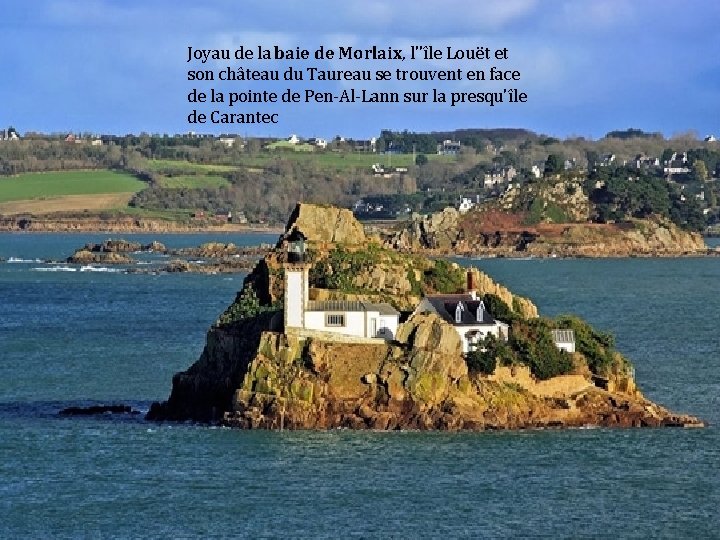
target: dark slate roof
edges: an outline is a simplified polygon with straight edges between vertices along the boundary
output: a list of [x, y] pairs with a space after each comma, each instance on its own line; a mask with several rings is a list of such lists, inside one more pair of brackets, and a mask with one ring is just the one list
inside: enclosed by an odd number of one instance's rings
[[[449, 323], [455, 326], [472, 325], [482, 324], [493, 325], [496, 321], [487, 310], [487, 307], [483, 311], [483, 315], [481, 320], [477, 320], [477, 312], [481, 302], [480, 300], [474, 300], [470, 294], [451, 294], [449, 295], [428, 295], [426, 298], [442, 318]], [[461, 312], [461, 322], [456, 322], [456, 310], [459, 303], [463, 303], [463, 308]]]

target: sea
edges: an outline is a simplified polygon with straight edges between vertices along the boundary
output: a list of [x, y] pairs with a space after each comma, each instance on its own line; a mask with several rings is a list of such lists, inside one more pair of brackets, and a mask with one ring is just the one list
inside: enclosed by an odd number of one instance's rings
[[[709, 423], [706, 429], [589, 429], [475, 433], [312, 431], [241, 431], [183, 423], [154, 423], [143, 420], [143, 414], [69, 418], [58, 414], [65, 407], [124, 403], [145, 414], [152, 402], [168, 398], [173, 374], [190, 366], [202, 352], [206, 331], [241, 288], [243, 274], [222, 275], [127, 273], [117, 268], [45, 262], [67, 258], [80, 245], [109, 238], [98, 234], [0, 234], [0, 239], [0, 324], [0, 538], [720, 538], [720, 258], [604, 259], [459, 259], [460, 264], [476, 266], [518, 293], [532, 298], [546, 316], [572, 312], [616, 336], [617, 347], [634, 362], [639, 386], [649, 398], [675, 411], [697, 415]], [[224, 235], [123, 235], [139, 242], [158, 240], [171, 247], [189, 247], [211, 240], [247, 245], [275, 242], [275, 235], [232, 234]], [[139, 267], [154, 268], [164, 257], [141, 254]]]

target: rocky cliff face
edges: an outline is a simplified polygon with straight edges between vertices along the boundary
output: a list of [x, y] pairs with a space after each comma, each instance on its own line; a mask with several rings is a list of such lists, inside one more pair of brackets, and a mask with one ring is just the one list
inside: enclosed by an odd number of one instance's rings
[[637, 220], [621, 225], [587, 225], [579, 224], [566, 226], [555, 234], [541, 236], [534, 242], [528, 245], [525, 251], [530, 255], [545, 256], [549, 255], [595, 257], [660, 256], [698, 255], [709, 253], [701, 234], [685, 231], [665, 220], [657, 218], [644, 220]]
[[250, 340], [246, 337], [259, 328], [238, 327], [232, 330], [213, 330], [201, 359], [190, 370], [174, 377], [171, 400], [150, 410], [149, 419], [215, 421], [228, 426], [250, 429], [326, 429], [338, 427], [387, 430], [400, 429], [478, 430], [585, 426], [691, 426], [702, 425], [696, 418], [672, 413], [648, 401], [631, 386], [625, 391], [606, 391], [595, 386], [589, 377], [578, 375], [537, 383], [521, 368], [507, 368], [494, 378], [470, 374], [460, 351], [459, 339], [451, 327], [433, 315], [420, 315], [403, 324], [394, 343], [351, 343], [320, 338], [301, 339], [292, 334], [262, 331]]
[[484, 223], [486, 213], [472, 212], [455, 221], [456, 211], [447, 209], [441, 213], [414, 218], [399, 230], [390, 233], [385, 237], [384, 246], [406, 252], [437, 255], [510, 256], [622, 257], [629, 256], [675, 256], [708, 254], [708, 249], [700, 234], [683, 230], [666, 220], [658, 217], [619, 224], [558, 223], [540, 223], [536, 225], [523, 225], [519, 215], [505, 223]]
[[281, 237], [281, 241], [295, 230], [299, 231], [310, 241], [318, 243], [340, 243], [348, 245], [363, 245], [367, 240], [363, 226], [355, 218], [351, 210], [334, 207], [309, 204], [298, 204], [291, 214], [286, 227], [286, 234]]

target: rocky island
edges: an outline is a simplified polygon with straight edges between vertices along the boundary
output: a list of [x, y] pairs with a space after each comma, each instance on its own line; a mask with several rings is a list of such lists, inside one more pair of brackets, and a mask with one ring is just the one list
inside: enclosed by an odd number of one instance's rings
[[559, 177], [521, 185], [511, 184], [506, 192], [498, 199], [461, 211], [452, 207], [424, 216], [416, 215], [393, 230], [385, 231], [384, 244], [388, 248], [409, 252], [436, 255], [567, 257], [657, 257], [696, 256], [712, 254], [699, 233], [683, 229], [666, 217], [658, 215], [625, 219], [620, 222], [598, 222], [594, 217], [597, 211], [579, 181]]
[[615, 350], [612, 338], [575, 317], [542, 318], [531, 301], [514, 294], [477, 270], [466, 271], [452, 263], [380, 247], [380, 239], [370, 237], [347, 209], [298, 204], [276, 246], [252, 269], [237, 297], [208, 332], [204, 353], [188, 370], [175, 374], [169, 400], [151, 406], [148, 420], [210, 422], [238, 428], [289, 429], [319, 429], [340, 428], [390, 430], [403, 429], [472, 430], [609, 426], [703, 426], [701, 419], [673, 413], [646, 399], [636, 387], [631, 363]]

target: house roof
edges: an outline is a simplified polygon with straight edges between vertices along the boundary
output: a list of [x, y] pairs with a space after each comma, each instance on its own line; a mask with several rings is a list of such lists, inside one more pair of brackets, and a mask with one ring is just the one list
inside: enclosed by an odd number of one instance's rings
[[[480, 321], [477, 317], [477, 313], [482, 301], [474, 299], [470, 294], [451, 294], [447, 295], [428, 295], [425, 298], [433, 307], [438, 314], [447, 322], [455, 326], [465, 326], [482, 324], [485, 325], [495, 325], [496, 321], [485, 307], [482, 312]], [[456, 316], [458, 305], [462, 303], [460, 314], [460, 322], [457, 322]]]
[[384, 316], [399, 316], [399, 312], [391, 305], [387, 303], [373, 303], [362, 301], [330, 300], [328, 301], [309, 301], [306, 310], [309, 311], [323, 311], [346, 312], [362, 312], [375, 311]]
[[553, 337], [554, 343], [574, 343], [575, 341], [574, 331], [567, 329], [556, 329], [551, 331]]

